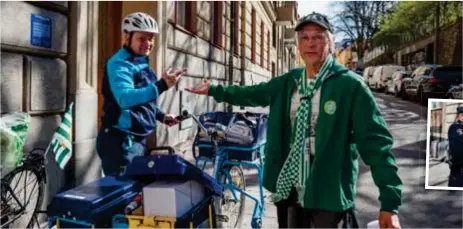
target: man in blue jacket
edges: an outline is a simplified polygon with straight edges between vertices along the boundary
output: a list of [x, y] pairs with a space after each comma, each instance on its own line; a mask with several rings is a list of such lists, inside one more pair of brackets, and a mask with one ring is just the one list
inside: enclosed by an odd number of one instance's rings
[[463, 187], [463, 107], [457, 107], [457, 118], [455, 122], [450, 126], [448, 131], [449, 147], [450, 161], [449, 159], [450, 166], [449, 187]]
[[168, 72], [163, 74], [161, 80], [158, 80], [156, 75], [149, 65], [149, 56], [154, 47], [155, 36], [158, 32], [158, 25], [152, 17], [144, 13], [136, 12], [125, 17], [122, 22], [122, 31], [124, 35], [124, 46], [119, 50], [107, 61], [102, 86], [102, 90], [104, 98], [102, 124], [97, 139], [97, 149], [105, 175], [118, 174], [136, 156], [143, 154], [146, 137], [156, 130], [156, 120], [171, 126], [180, 122], [174, 116], [164, 114], [157, 106], [156, 101], [160, 94], [176, 84], [178, 77], [187, 70], [185, 69], [172, 73]]

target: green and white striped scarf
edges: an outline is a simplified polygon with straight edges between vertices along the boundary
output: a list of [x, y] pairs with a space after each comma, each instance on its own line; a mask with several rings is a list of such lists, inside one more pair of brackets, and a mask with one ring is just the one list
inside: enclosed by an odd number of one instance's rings
[[309, 84], [305, 69], [300, 80], [299, 94], [301, 95], [301, 101], [300, 105], [297, 109], [292, 136], [292, 141], [289, 154], [281, 170], [277, 180], [276, 191], [272, 196], [272, 198], [275, 203], [288, 198], [292, 187], [296, 188], [298, 195], [298, 203], [303, 207], [305, 188], [305, 183], [309, 175], [310, 168], [309, 153], [306, 153], [306, 147], [310, 150], [310, 141], [307, 141], [309, 145], [305, 145], [305, 139], [309, 137], [310, 133], [312, 110], [312, 98], [315, 93], [320, 87], [322, 83], [330, 74], [331, 67], [334, 62], [332, 55], [329, 55], [320, 70], [315, 80], [312, 80]]

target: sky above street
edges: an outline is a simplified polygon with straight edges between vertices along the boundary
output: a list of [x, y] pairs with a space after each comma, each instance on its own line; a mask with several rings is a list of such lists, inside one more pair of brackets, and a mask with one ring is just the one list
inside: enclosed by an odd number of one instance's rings
[[330, 9], [330, 3], [333, 3], [333, 1], [310, 1], [304, 0], [306, 1], [296, 1], [298, 2], [298, 6], [297, 11], [298, 13], [301, 17], [308, 14], [313, 12], [314, 11], [318, 13], [324, 14], [328, 16], [328, 17], [332, 17], [334, 14], [333, 10]]
[[[337, 13], [335, 12], [339, 9], [333, 4], [339, 1], [310, 1], [304, 0], [306, 1], [297, 1], [298, 5], [297, 10], [297, 12], [301, 18], [302, 17], [315, 11], [315, 12], [320, 13], [326, 15], [330, 19]], [[336, 36], [335, 37], [335, 41], [338, 42], [342, 40], [342, 36], [338, 35]], [[330, 20], [331, 22], [333, 24], [333, 20]]]

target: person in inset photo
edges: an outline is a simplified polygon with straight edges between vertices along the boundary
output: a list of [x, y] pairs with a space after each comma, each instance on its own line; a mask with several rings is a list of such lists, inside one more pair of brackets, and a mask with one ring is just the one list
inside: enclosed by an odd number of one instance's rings
[[456, 119], [454, 123], [450, 125], [448, 132], [449, 148], [448, 152], [449, 158], [448, 162], [450, 166], [450, 172], [448, 186], [451, 187], [463, 187], [463, 106], [459, 106], [457, 109], [457, 114]]

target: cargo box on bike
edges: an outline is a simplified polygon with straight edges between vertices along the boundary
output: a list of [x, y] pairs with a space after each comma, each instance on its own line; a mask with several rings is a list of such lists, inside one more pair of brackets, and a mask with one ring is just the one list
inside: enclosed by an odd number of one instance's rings
[[[230, 112], [209, 112], [202, 114], [199, 118], [199, 122], [208, 130], [213, 129], [222, 131], [225, 135], [225, 139], [218, 143], [220, 148], [227, 150], [228, 159], [243, 161], [253, 161], [257, 159], [266, 142], [267, 121], [268, 117], [267, 114], [255, 113], [248, 112], [244, 113]], [[200, 135], [200, 130], [198, 129], [193, 146], [193, 153], [197, 156], [214, 157], [213, 143], [210, 136], [204, 137]], [[196, 152], [196, 147], [199, 149]]]

